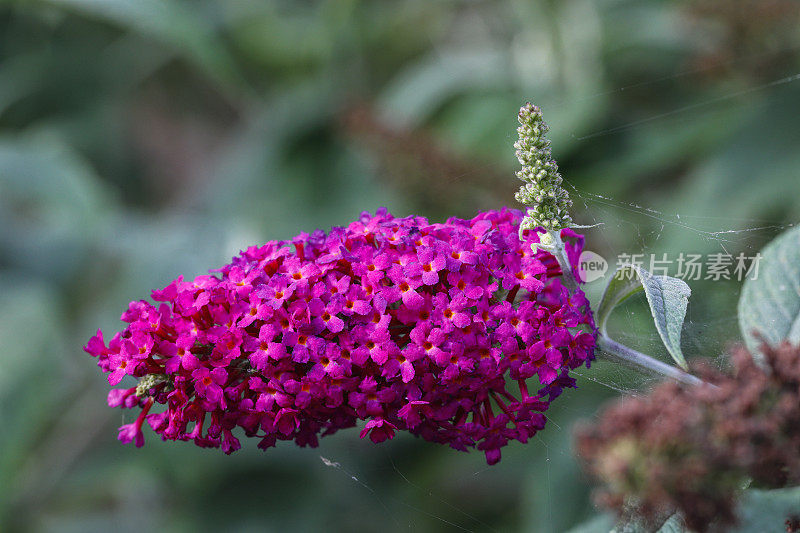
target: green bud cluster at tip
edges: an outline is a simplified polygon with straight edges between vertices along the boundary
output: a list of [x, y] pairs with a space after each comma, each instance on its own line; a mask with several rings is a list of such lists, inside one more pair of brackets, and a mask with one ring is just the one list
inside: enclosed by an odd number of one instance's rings
[[141, 397], [148, 395], [150, 389], [166, 381], [166, 376], [158, 374], [147, 374], [138, 381], [135, 392], [136, 396]]
[[572, 204], [567, 192], [562, 186], [562, 179], [559, 173], [557, 164], [552, 158], [550, 143], [545, 136], [549, 128], [543, 120], [540, 108], [528, 102], [520, 108], [518, 118], [520, 125], [517, 130], [519, 138], [515, 144], [516, 155], [523, 168], [515, 174], [524, 183], [515, 195], [516, 200], [528, 207], [519, 230], [532, 229], [540, 226], [547, 230], [557, 230], [573, 225], [568, 211]]

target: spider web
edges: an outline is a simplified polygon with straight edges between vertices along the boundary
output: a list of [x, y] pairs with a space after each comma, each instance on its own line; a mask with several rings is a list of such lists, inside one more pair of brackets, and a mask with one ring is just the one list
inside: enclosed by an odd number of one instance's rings
[[[665, 213], [649, 208], [571, 187], [571, 194], [581, 221], [598, 226], [585, 230], [587, 247], [608, 259], [610, 268], [605, 277], [583, 286], [595, 306], [601, 293], [614, 268], [615, 255], [622, 253], [649, 254], [671, 232], [702, 244], [707, 253], [732, 253], [740, 251], [754, 256], [770, 238], [790, 226], [776, 221], [742, 218], [717, 218]], [[553, 470], [576, 463], [570, 445], [573, 419], [598, 419], [599, 409], [589, 408], [578, 399], [583, 394], [596, 396], [599, 392], [624, 400], [647, 391], [658, 383], [659, 379], [604, 361], [601, 356], [589, 369], [581, 368], [571, 373], [578, 381], [578, 389], [566, 391], [549, 409], [547, 428], [526, 445], [515, 445], [504, 448], [503, 454], [523, 455], [527, 447], [539, 447], [544, 456], [532, 458], [530, 467], [539, 472], [546, 490], [540, 497], [538, 520], [549, 530], [555, 531], [553, 513], [559, 509], [559, 490], [552, 475]], [[422, 480], [415, 479], [398, 463], [389, 443], [385, 448], [385, 463], [364, 471], [356, 460], [320, 456], [324, 465], [344, 475], [383, 508], [396, 529], [413, 529], [420, 517], [436, 520], [441, 531], [499, 531], [506, 528], [486, 522], [463, 505], [442, 496]], [[726, 365], [728, 348], [740, 337], [735, 303], [738, 296], [738, 282], [724, 282], [728, 305], [718, 308], [693, 304], [695, 300], [706, 298], [711, 291], [718, 290], [716, 281], [695, 282], [688, 281], [694, 292], [690, 301], [682, 336], [683, 350], [689, 360], [700, 357], [707, 359], [720, 368]], [[614, 311], [608, 333], [616, 340], [666, 362], [671, 362], [652, 321], [645, 299], [635, 297]], [[408, 487], [408, 496], [400, 498], [381, 494], [371, 480], [393, 476]], [[493, 479], [490, 466], [484, 468], [454, 473], [455, 483], [460, 479]], [[633, 245], [621, 248], [605, 235], [614, 231], [634, 235]], [[433, 502], [444, 512], [436, 513], [417, 506], [418, 497]]]
[[[585, 230], [587, 249], [598, 253], [609, 261], [609, 270], [604, 277], [583, 287], [595, 308], [604, 287], [616, 267], [618, 254], [674, 254], [676, 250], [663, 250], [665, 244], [678, 240], [691, 245], [706, 256], [715, 253], [756, 255], [771, 238], [792, 225], [780, 221], [738, 217], [718, 217], [681, 213], [668, 213], [568, 185], [573, 202], [576, 219], [590, 227]], [[548, 412], [548, 427], [525, 446], [516, 445], [503, 448], [504, 456], [525, 453], [525, 447], [539, 447], [543, 457], [531, 459], [544, 488], [535, 513], [544, 530], [555, 531], [553, 513], [559, 510], [559, 488], [552, 475], [553, 469], [575, 464], [575, 458], [568, 444], [573, 427], [561, 420], [598, 419], [598, 409], [565, 398], [606, 391], [606, 395], [624, 400], [650, 390], [659, 380], [604, 361], [600, 358], [588, 369], [582, 368], [571, 373], [578, 379], [579, 389], [565, 392]], [[416, 520], [422, 516], [435, 520], [443, 531], [500, 531], [506, 527], [487, 523], [462, 503], [443, 497], [424, 480], [415, 479], [400, 465], [389, 445], [384, 445], [385, 463], [371, 468], [360, 466], [357, 460], [320, 456], [323, 464], [346, 477], [361, 494], [367, 493], [386, 513], [388, 519], [396, 529], [414, 529]], [[702, 280], [698, 282], [687, 281], [693, 289], [682, 334], [682, 346], [688, 359], [703, 357], [719, 367], [725, 366], [730, 345], [740, 337], [736, 309], [740, 283]], [[614, 312], [609, 330], [611, 337], [624, 344], [670, 363], [643, 297], [626, 302]], [[799, 73], [706, 101], [684, 106], [624, 125], [584, 135], [580, 139], [611, 135], [785, 84], [800, 80]], [[371, 479], [396, 477], [408, 488], [407, 494], [403, 497], [382, 495]], [[450, 483], [455, 484], [476, 478], [492, 482], [492, 467], [464, 468], [453, 474]], [[614, 92], [668, 80], [703, 70], [697, 69], [618, 89]], [[725, 291], [724, 305], [702, 305], [713, 291]], [[421, 497], [444, 510], [439, 515], [414, 504]], [[624, 244], [619, 244], [609, 234], [628, 236]]]
[[[698, 216], [662, 213], [654, 209], [588, 192], [570, 186], [572, 197], [581, 215], [597, 226], [587, 230], [587, 246], [591, 249], [602, 249], [610, 264], [610, 271], [601, 279], [584, 287], [595, 305], [614, 267], [620, 264], [620, 255], [640, 256], [646, 270], [650, 259], [666, 254], [670, 262], [668, 274], [676, 276], [676, 257], [683, 252], [698, 252], [704, 259], [719, 254], [734, 256], [739, 252], [750, 258], [756, 257], [763, 245], [778, 233], [792, 226], [778, 221], [748, 218]], [[690, 300], [683, 332], [683, 346], [689, 357], [721, 358], [731, 339], [737, 338], [738, 324], [736, 306], [740, 281], [733, 274], [730, 280], [710, 280], [701, 275], [699, 280], [687, 280], [694, 293]], [[613, 335], [625, 344], [642, 346], [650, 352], [664, 353], [659, 336], [652, 326], [643, 298], [635, 305], [624, 304], [615, 311], [615, 319], [622, 315], [622, 327], [615, 328]], [[682, 234], [690, 249], [665, 251], [658, 243], [667, 235]], [[700, 305], [701, 314], [697, 314], [698, 306], [709, 293], [719, 289], [726, 291], [726, 305], [718, 308]], [[605, 236], [611, 229], [635, 238], [622, 249]], [[755, 268], [744, 277], [758, 275]], [[621, 391], [630, 392], [630, 388], [620, 387]], [[732, 264], [728, 270], [732, 275], [734, 269]]]

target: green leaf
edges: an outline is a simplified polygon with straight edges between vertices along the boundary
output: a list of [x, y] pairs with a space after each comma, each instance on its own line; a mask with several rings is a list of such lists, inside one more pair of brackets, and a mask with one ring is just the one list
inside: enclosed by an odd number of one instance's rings
[[568, 533], [690, 533], [685, 527], [681, 516], [676, 513], [668, 517], [657, 530], [652, 528], [655, 526], [648, 526], [642, 520], [634, 518], [626, 521], [619, 521], [611, 514], [602, 514], [570, 530]]
[[613, 528], [616, 520], [612, 514], [601, 514], [569, 530], [567, 533], [609, 533]]
[[734, 533], [752, 533], [767, 531], [785, 531], [785, 521], [791, 516], [800, 516], [800, 486], [782, 489], [770, 490], [759, 490], [753, 489], [745, 491], [741, 501], [738, 514], [739, 518], [739, 525], [733, 529]]
[[[45, 284], [18, 277], [6, 276], [0, 282], [0, 369], [0, 420], [5, 427], [14, 429], [0, 433], [0, 493], [0, 530], [13, 507], [14, 499], [21, 487], [28, 481], [25, 476], [30, 473], [37, 451], [33, 451], [41, 442], [43, 435], [57, 417], [53, 414], [63, 407], [63, 386], [71, 378], [65, 364], [61, 317], [54, 303], [52, 288]], [[31, 324], [35, 325], [35, 334], [31, 334]], [[13, 494], [7, 487], [15, 487]]]
[[104, 20], [142, 35], [146, 35], [172, 46], [202, 68], [212, 77], [229, 86], [241, 83], [240, 75], [232, 68], [232, 61], [225, 48], [216, 35], [212, 23], [201, 16], [201, 11], [184, 2], [159, 0], [45, 0], [49, 4], [62, 9], [74, 11], [85, 16]]
[[482, 93], [496, 88], [509, 78], [510, 72], [499, 51], [485, 50], [476, 51], [470, 50], [453, 51], [445, 54], [435, 49], [420, 61], [398, 74], [383, 93], [378, 106], [392, 123], [401, 124], [407, 127], [418, 127], [436, 110], [455, 95], [471, 90]]
[[[766, 531], [784, 531], [785, 521], [791, 516], [800, 515], [800, 486], [782, 489], [770, 490], [761, 490], [753, 489], [744, 491], [739, 502], [737, 511], [738, 521], [736, 526], [727, 530], [733, 533], [760, 533]], [[569, 533], [648, 533], [653, 530], [635, 519], [615, 524], [612, 515], [604, 514], [592, 519], [569, 531]], [[680, 515], [676, 513], [669, 517], [655, 533], [692, 533], [685, 526]]]
[[762, 251], [757, 274], [747, 278], [743, 286], [738, 308], [740, 329], [750, 351], [759, 358], [761, 340], [753, 334], [757, 331], [767, 343], [774, 345], [786, 340], [795, 344], [800, 342], [800, 226], [782, 233]]
[[682, 517], [678, 514], [674, 514], [666, 520], [658, 531], [658, 533], [682, 533], [686, 530], [683, 521]]
[[[73, 279], [87, 259], [90, 247], [97, 237], [108, 225], [113, 216], [114, 196], [112, 191], [93, 170], [91, 164], [59, 135], [50, 129], [12, 136], [0, 136], [0, 245], [9, 259], [8, 264], [24, 270], [27, 275], [39, 276], [53, 281]], [[47, 261], [42, 260], [43, 250], [50, 254]]]
[[681, 280], [667, 276], [655, 276], [636, 265], [622, 265], [609, 282], [597, 310], [596, 318], [599, 329], [606, 336], [607, 321], [613, 310], [631, 296], [644, 290], [658, 332], [665, 346], [677, 364], [686, 369], [687, 365], [681, 349], [681, 332], [691, 291], [688, 285]]
[[651, 529], [656, 526], [647, 526], [641, 521], [636, 519], [626, 522], [617, 524], [609, 533], [691, 533], [685, 527], [682, 517], [676, 513], [662, 519], [663, 521], [658, 529]]

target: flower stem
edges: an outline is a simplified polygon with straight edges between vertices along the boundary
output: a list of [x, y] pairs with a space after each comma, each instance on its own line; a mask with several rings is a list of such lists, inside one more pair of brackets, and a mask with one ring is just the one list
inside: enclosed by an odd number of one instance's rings
[[576, 293], [579, 289], [579, 285], [575, 278], [570, 261], [567, 256], [565, 246], [560, 236], [560, 230], [548, 230], [547, 234], [554, 244], [546, 249], [555, 257], [561, 268], [562, 272], [561, 282], [567, 289], [570, 295]]
[[[600, 333], [597, 338], [597, 346], [601, 349], [607, 360], [632, 368], [648, 375], [661, 378], [666, 377], [688, 385], [700, 385], [706, 383], [698, 378], [678, 368], [660, 361], [617, 342], [607, 337], [604, 333]], [[572, 295], [580, 289], [567, 256], [564, 244], [560, 237], [558, 230], [548, 230], [544, 236], [549, 245], [542, 246], [557, 259], [562, 271], [562, 283], [568, 290]]]
[[608, 360], [630, 367], [648, 375], [659, 377], [666, 377], [688, 385], [700, 385], [706, 383], [698, 378], [676, 367], [664, 363], [617, 342], [600, 333], [597, 339], [597, 345], [605, 355]]

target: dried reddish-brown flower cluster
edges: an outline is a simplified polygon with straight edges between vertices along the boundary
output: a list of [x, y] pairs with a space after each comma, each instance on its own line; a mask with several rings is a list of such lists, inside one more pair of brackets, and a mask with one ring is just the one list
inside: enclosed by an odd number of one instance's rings
[[[598, 494], [598, 503], [624, 512], [632, 506], [645, 519], [654, 519], [677, 510], [682, 513], [689, 528], [702, 532], [736, 523], [735, 503], [738, 492], [747, 480], [760, 487], [773, 488], [800, 483], [800, 348], [784, 344], [777, 348], [765, 347], [764, 369], [755, 364], [751, 355], [742, 347], [732, 353], [733, 369], [727, 374], [701, 364], [696, 369], [705, 381], [717, 384], [691, 387], [670, 383], [660, 385], [648, 395], [616, 403], [606, 410], [597, 423], [580, 428], [577, 433], [577, 450], [588, 470], [604, 483]], [[776, 517], [778, 526], [790, 517]]]

